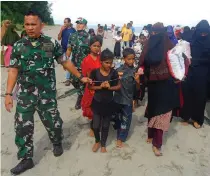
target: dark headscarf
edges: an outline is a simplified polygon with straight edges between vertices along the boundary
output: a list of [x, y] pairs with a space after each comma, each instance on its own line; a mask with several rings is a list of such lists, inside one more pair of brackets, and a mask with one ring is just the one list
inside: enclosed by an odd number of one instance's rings
[[148, 24], [146, 27], [146, 28], [149, 33], [150, 35], [152, 31], [152, 24]]
[[20, 39], [20, 38], [16, 31], [15, 30], [16, 26], [12, 24], [10, 25], [9, 26], [5, 34], [2, 39], [2, 45], [12, 45]]
[[90, 43], [89, 44], [90, 46], [94, 44], [95, 42], [99, 42], [102, 47], [103, 39], [100, 35], [96, 35], [98, 36], [92, 36], [90, 39]]
[[[192, 61], [193, 59], [196, 63], [200, 62], [205, 63], [209, 63], [210, 61], [210, 27], [208, 21], [204, 20], [201, 20], [197, 25], [195, 30], [193, 34], [191, 48]], [[209, 34], [205, 36], [201, 36], [201, 33], [206, 33]]]
[[165, 38], [166, 34], [164, 28], [163, 23], [157, 22], [159, 23], [155, 23], [152, 27], [150, 31], [155, 33], [155, 35], [151, 35], [148, 41], [148, 48], [147, 52], [145, 56], [145, 64], [149, 66], [153, 65], [157, 65], [160, 64], [161, 60], [164, 59], [164, 52]]
[[88, 33], [92, 36], [95, 36], [95, 32], [94, 29], [90, 28], [92, 29], [89, 29]]
[[177, 38], [175, 36], [174, 31], [172, 26], [167, 26], [167, 33], [170, 40], [175, 46], [178, 42]]
[[191, 31], [194, 31], [195, 29], [195, 27], [191, 27]]
[[192, 38], [193, 30], [192, 32], [189, 26], [185, 26], [182, 34], [181, 35], [181, 39], [191, 43], [192, 42]]

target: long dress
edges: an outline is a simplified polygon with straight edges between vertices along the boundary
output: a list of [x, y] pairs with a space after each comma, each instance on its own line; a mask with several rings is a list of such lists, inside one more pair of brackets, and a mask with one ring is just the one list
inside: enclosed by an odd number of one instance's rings
[[[204, 114], [206, 103], [208, 91], [207, 86], [208, 86], [210, 67], [210, 36], [209, 25], [207, 21], [205, 20], [201, 20], [196, 27], [195, 33], [194, 33], [192, 38], [191, 49], [192, 61], [187, 78], [183, 85], [184, 105], [182, 110], [181, 117], [187, 122], [190, 118], [201, 126], [203, 125], [204, 121]], [[209, 31], [207, 36], [202, 37], [201, 34], [204, 29], [204, 32]]]
[[[83, 97], [81, 103], [83, 114], [84, 117], [88, 117], [88, 119], [92, 119], [93, 115], [93, 113], [91, 109], [91, 105], [94, 94], [94, 91], [88, 89], [88, 85], [86, 85]], [[95, 61], [90, 54], [83, 60], [83, 61], [81, 65], [82, 71], [83, 76], [89, 76], [92, 70], [99, 68], [100, 68], [101, 64], [100, 61], [100, 57], [99, 55]]]
[[121, 42], [116, 42], [114, 48], [114, 53], [115, 57], [120, 57], [121, 55]]

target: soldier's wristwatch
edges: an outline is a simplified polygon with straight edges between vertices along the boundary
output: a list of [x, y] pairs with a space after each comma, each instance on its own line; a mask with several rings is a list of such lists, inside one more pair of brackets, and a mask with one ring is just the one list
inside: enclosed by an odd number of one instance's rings
[[11, 93], [5, 93], [5, 97], [7, 95], [13, 96], [13, 94]]

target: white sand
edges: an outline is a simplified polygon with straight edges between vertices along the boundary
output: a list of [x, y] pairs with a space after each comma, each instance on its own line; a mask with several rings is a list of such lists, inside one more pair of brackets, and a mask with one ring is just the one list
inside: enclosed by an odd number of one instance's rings
[[[35, 114], [34, 155], [34, 160], [36, 167], [22, 174], [24, 176], [58, 176], [56, 175], [65, 176], [132, 176], [210, 176], [210, 127], [206, 122], [201, 129], [197, 130], [191, 126], [184, 127], [180, 125], [178, 117], [174, 119], [169, 130], [165, 135], [163, 150], [163, 156], [158, 158], [154, 156], [150, 145], [145, 142], [147, 137], [146, 128], [146, 120], [143, 116], [145, 107], [138, 108], [134, 114], [130, 134], [125, 148], [116, 150], [115, 145], [116, 132], [111, 127], [107, 144], [108, 153], [104, 154], [91, 152], [91, 148], [94, 142], [94, 138], [90, 138], [88, 135], [89, 130], [88, 125], [78, 125], [78, 119], [81, 115], [81, 111], [75, 111], [74, 107], [76, 96], [75, 95], [59, 100], [58, 104], [61, 115], [64, 122], [63, 128], [65, 137], [63, 143], [65, 151], [61, 157], [57, 158], [53, 157], [52, 148], [48, 136], [37, 114]], [[11, 114], [4, 110], [4, 99], [1, 99], [1, 106], [2, 113], [1, 120], [1, 137], [2, 141], [1, 150], [2, 163], [1, 174], [4, 176], [10, 175], [10, 169], [18, 163], [16, 156], [17, 149], [14, 142], [14, 121], [15, 105]], [[58, 94], [60, 95], [70, 88], [65, 86], [61, 82], [65, 80], [65, 73], [60, 65], [56, 67], [57, 79], [57, 84]], [[48, 27], [44, 30], [45, 34], [56, 37], [59, 31], [59, 26], [55, 27]], [[7, 74], [5, 68], [2, 68], [1, 92], [4, 94]], [[109, 46], [113, 50], [113, 43], [112, 39], [104, 40], [104, 48]], [[141, 117], [139, 123], [137, 117]], [[207, 109], [210, 110], [210, 106], [209, 104]], [[210, 111], [209, 112], [208, 116], [210, 117]]]

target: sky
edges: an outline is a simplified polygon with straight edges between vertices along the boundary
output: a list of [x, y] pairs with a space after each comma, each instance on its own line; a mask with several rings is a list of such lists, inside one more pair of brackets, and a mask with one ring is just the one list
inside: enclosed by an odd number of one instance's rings
[[88, 20], [88, 25], [103, 24], [107, 24], [109, 27], [111, 24], [115, 24], [121, 26], [125, 23], [132, 21], [134, 22], [134, 26], [140, 26], [151, 23], [152, 24], [156, 22], [162, 22], [166, 25], [176, 25], [174, 24], [187, 25], [192, 26], [197, 24], [200, 20], [205, 19], [210, 22], [210, 0], [146, 0], [67, 0], [69, 1], [61, 0], [56, 0], [52, 1], [48, 1], [53, 3], [52, 10], [52, 14], [54, 18], [55, 24], [63, 24], [64, 18], [69, 17], [72, 19], [72, 23], [74, 23], [78, 17], [82, 17]]

